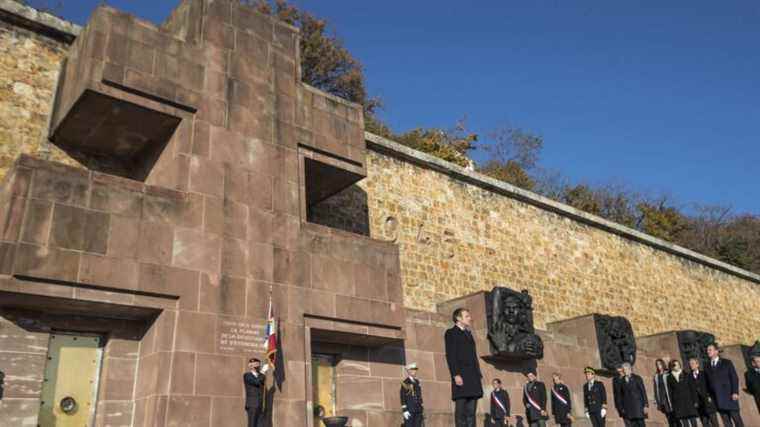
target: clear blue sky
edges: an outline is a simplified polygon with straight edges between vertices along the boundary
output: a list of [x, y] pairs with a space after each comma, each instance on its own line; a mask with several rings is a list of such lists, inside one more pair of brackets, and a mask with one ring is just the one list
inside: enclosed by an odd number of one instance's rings
[[[396, 131], [418, 126], [450, 126], [465, 114], [473, 128], [481, 133], [506, 122], [540, 133], [546, 141], [541, 164], [576, 180], [594, 183], [623, 182], [637, 190], [668, 193], [682, 204], [697, 202], [731, 205], [739, 212], [760, 213], [760, 136], [760, 4], [757, 0], [717, 1], [523, 1], [339, 1], [297, 0], [298, 5], [328, 20], [353, 54], [364, 63], [370, 92], [383, 98], [387, 109], [381, 114]], [[108, 3], [149, 20], [161, 21], [176, 4], [175, 0], [113, 0]], [[61, 16], [79, 23], [85, 22], [97, 0], [65, 0]]]

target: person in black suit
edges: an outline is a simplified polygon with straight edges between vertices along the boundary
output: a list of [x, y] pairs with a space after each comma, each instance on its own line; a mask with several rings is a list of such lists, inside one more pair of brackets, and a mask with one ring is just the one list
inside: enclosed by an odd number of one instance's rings
[[547, 397], [546, 388], [543, 382], [538, 381], [535, 371], [528, 371], [525, 373], [527, 380], [523, 390], [523, 400], [526, 410], [526, 416], [529, 427], [545, 427], [548, 417], [546, 409]]
[[0, 400], [2, 400], [4, 392], [4, 381], [5, 375], [3, 371], [0, 371]]
[[621, 411], [621, 417], [632, 427], [645, 427], [645, 420], [648, 416], [648, 400], [643, 380], [640, 376], [632, 372], [632, 366], [627, 362], [622, 365], [623, 375], [619, 381], [619, 388]]
[[552, 375], [553, 379], [553, 385], [551, 393], [552, 411], [556, 424], [562, 427], [570, 427], [572, 424], [572, 401], [570, 391], [567, 385], [564, 384], [559, 373], [555, 373]]
[[587, 381], [583, 388], [584, 392], [584, 404], [586, 416], [591, 420], [592, 426], [597, 427], [603, 427], [605, 424], [607, 399], [604, 384], [595, 378], [595, 370], [590, 367], [586, 367], [584, 371]]
[[708, 391], [705, 375], [700, 368], [700, 361], [694, 357], [689, 360], [689, 366], [690, 370], [689, 379], [694, 382], [698, 397], [698, 412], [702, 427], [719, 427], [717, 415], [717, 410]]
[[688, 376], [682, 369], [680, 360], [671, 360], [669, 365], [670, 373], [667, 379], [668, 390], [670, 394], [673, 408], [673, 413], [681, 427], [697, 427], [698, 409], [698, 404], [699, 400], [697, 390], [694, 382], [689, 380]]
[[455, 403], [455, 421], [457, 427], [476, 427], [476, 417], [477, 401], [483, 396], [482, 377], [474, 338], [470, 329], [472, 320], [469, 311], [463, 308], [458, 308], [453, 312], [452, 317], [455, 325], [446, 331], [444, 336], [446, 360], [451, 375], [452, 399]]
[[510, 401], [508, 393], [503, 389], [501, 380], [497, 378], [492, 381], [493, 390], [491, 394], [490, 405], [491, 425], [495, 427], [498, 426], [508, 426], [508, 422], [510, 417]]
[[758, 411], [760, 412], [760, 356], [756, 355], [752, 357], [752, 369], [748, 370], [745, 374], [745, 379], [747, 391], [754, 397]]
[[669, 427], [677, 427], [677, 421], [673, 414], [672, 404], [669, 392], [667, 386], [667, 377], [669, 374], [667, 367], [663, 359], [658, 359], [655, 361], [656, 369], [653, 380], [654, 395], [658, 410], [664, 414], [668, 422]]
[[705, 369], [707, 384], [713, 400], [722, 419], [724, 427], [743, 427], [744, 425], [740, 412], [739, 401], [739, 388], [738, 377], [734, 365], [731, 360], [719, 357], [719, 348], [716, 343], [712, 343], [707, 346], [707, 352], [710, 360]]
[[621, 395], [622, 391], [620, 390], [621, 384], [625, 376], [624, 371], [622, 365], [618, 365], [616, 368], [616, 375], [612, 378], [613, 396], [613, 401], [617, 412], [620, 418], [623, 419], [624, 425], [626, 427], [631, 427], [630, 421], [624, 417], [624, 411], [622, 407], [622, 402]]
[[420, 381], [416, 377], [418, 369], [416, 363], [412, 363], [406, 366], [407, 376], [401, 383], [400, 394], [401, 408], [403, 412], [404, 423], [404, 427], [422, 427], [424, 414], [422, 393]]
[[256, 358], [251, 358], [248, 363], [248, 371], [243, 376], [245, 391], [245, 407], [248, 417], [248, 427], [263, 427], [264, 423], [263, 411], [266, 379], [265, 374], [268, 369], [268, 363], [261, 367], [261, 361]]

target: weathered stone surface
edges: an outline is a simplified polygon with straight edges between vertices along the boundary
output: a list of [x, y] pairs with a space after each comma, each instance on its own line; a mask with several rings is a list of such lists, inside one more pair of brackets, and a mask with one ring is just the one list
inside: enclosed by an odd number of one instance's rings
[[[751, 341], [757, 337], [756, 301], [760, 300], [760, 286], [748, 280], [698, 264], [563, 216], [417, 165], [385, 151], [367, 150], [367, 179], [323, 202], [310, 211], [310, 220], [353, 231], [368, 230], [369, 236], [398, 243], [405, 306], [433, 311], [435, 304], [480, 290], [487, 290], [497, 283], [508, 283], [516, 289], [528, 289], [534, 299], [536, 328], [545, 328], [548, 322], [599, 312], [628, 317], [637, 336], [675, 329], [701, 328], [713, 332], [719, 342]], [[725, 322], [712, 322], [717, 309]], [[671, 302], [665, 307], [660, 304], [666, 300]], [[680, 295], [691, 295], [688, 301]]]

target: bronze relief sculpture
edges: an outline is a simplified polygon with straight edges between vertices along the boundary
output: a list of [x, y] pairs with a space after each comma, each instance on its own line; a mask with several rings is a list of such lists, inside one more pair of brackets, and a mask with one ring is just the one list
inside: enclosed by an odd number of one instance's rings
[[487, 310], [488, 338], [490, 342], [492, 356], [503, 358], [520, 359], [541, 359], [543, 355], [543, 343], [541, 339], [535, 332], [533, 321], [533, 314], [532, 299], [527, 290], [520, 292], [504, 287], [495, 287], [487, 296]]
[[598, 347], [602, 368], [611, 371], [615, 370], [617, 367], [626, 362], [634, 366], [636, 358], [636, 345], [634, 333], [630, 322], [627, 318], [620, 316], [615, 316], [595, 314], [594, 318]]

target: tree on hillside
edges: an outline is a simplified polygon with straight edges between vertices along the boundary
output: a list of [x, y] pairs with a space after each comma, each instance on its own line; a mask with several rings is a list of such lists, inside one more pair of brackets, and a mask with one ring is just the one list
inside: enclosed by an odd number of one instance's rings
[[284, 0], [240, 0], [244, 3], [253, 6], [262, 13], [274, 16], [287, 23], [300, 29], [301, 39], [300, 49], [302, 76], [304, 82], [321, 90], [362, 105], [366, 115], [377, 121], [373, 115], [381, 105], [380, 100], [367, 94], [364, 72], [361, 62], [352, 55], [337, 36], [330, 32], [326, 21], [298, 8]]
[[536, 182], [528, 173], [535, 168], [538, 161], [543, 144], [543, 138], [525, 130], [510, 126], [503, 126], [489, 133], [487, 142], [479, 145], [478, 149], [485, 151], [489, 158], [478, 167], [479, 172], [494, 178], [528, 190], [534, 190]]

